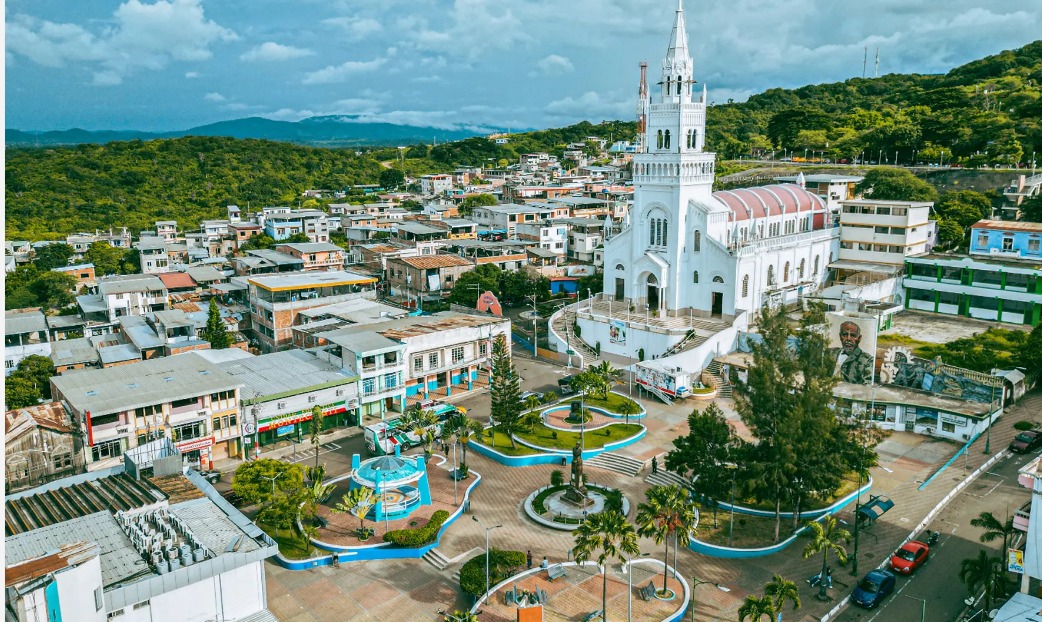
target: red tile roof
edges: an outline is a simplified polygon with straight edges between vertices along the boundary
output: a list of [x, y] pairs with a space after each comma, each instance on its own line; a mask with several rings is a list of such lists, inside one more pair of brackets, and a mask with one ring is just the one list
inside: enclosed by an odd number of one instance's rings
[[713, 196], [730, 208], [735, 220], [739, 221], [760, 218], [770, 215], [790, 214], [798, 212], [824, 211], [825, 206], [820, 197], [795, 184], [781, 184], [760, 187], [744, 188], [714, 192]]
[[168, 290], [174, 289], [191, 288], [196, 288], [196, 283], [188, 273], [174, 272], [168, 272], [166, 273], [161, 273], [157, 275]]
[[972, 225], [972, 229], [983, 229], [1013, 231], [1024, 231], [1029, 232], [1042, 233], [1042, 223], [1018, 221], [1004, 221], [982, 220]]

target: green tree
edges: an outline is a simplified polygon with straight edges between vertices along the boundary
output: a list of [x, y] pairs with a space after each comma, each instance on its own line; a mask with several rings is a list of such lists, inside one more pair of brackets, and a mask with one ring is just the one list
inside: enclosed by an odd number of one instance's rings
[[1002, 542], [1002, 546], [1000, 551], [1003, 555], [1008, 548], [1009, 543], [1016, 531], [1013, 525], [1013, 517], [1007, 516], [1005, 522], [1000, 521], [990, 512], [985, 511], [980, 513], [977, 517], [970, 520], [970, 525], [980, 528], [984, 530], [980, 537], [980, 541], [984, 543], [992, 542], [1001, 538]]
[[520, 379], [512, 360], [506, 338], [502, 335], [497, 335], [493, 341], [492, 356], [492, 377], [490, 390], [492, 403], [491, 414], [494, 429], [498, 427], [510, 439], [512, 448], [516, 448], [514, 434], [518, 428], [523, 408], [520, 397]]
[[9, 410], [31, 406], [38, 404], [42, 398], [42, 388], [29, 377], [16, 374], [13, 374], [5, 379], [5, 407]]
[[486, 193], [481, 193], [479, 194], [473, 194], [468, 196], [463, 199], [462, 204], [463, 207], [470, 208], [485, 206], [494, 206], [499, 203], [494, 195]]
[[713, 507], [714, 526], [717, 524], [717, 508], [720, 500], [726, 498], [730, 490], [739, 440], [719, 407], [713, 402], [701, 411], [696, 409], [687, 417], [689, 433], [673, 440], [674, 448], [666, 455], [665, 462], [666, 468], [689, 479], [692, 492], [706, 503], [711, 503]]
[[646, 492], [646, 501], [638, 505], [636, 519], [639, 535], [653, 538], [656, 544], [665, 544], [663, 579], [663, 593], [668, 589], [668, 553], [671, 540], [675, 548], [681, 545], [686, 546], [690, 539], [690, 534], [697, 522], [697, 516], [687, 491], [675, 485], [670, 486], [654, 486]]
[[50, 379], [57, 375], [56, 368], [49, 357], [40, 355], [29, 355], [19, 362], [16, 369], [8, 379], [16, 376], [25, 378], [36, 387], [40, 399], [51, 400]]
[[284, 239], [277, 241], [276, 244], [303, 244], [310, 243], [311, 240], [305, 232], [297, 232]]
[[1042, 374], [1042, 322], [1033, 328], [1020, 351], [1018, 357], [1020, 362], [1019, 366], [1024, 367], [1028, 376], [1034, 378], [1039, 378]]
[[639, 405], [631, 399], [625, 399], [616, 408], [616, 412], [625, 416], [625, 420], [626, 424], [629, 424], [629, 419], [631, 415], [638, 415], [641, 411]]
[[743, 603], [738, 610], [739, 621], [744, 622], [747, 620], [754, 622], [761, 622], [765, 615], [769, 621], [773, 621], [778, 611], [769, 595], [760, 597], [752, 595], [748, 595]]
[[438, 418], [434, 411], [428, 409], [412, 408], [404, 413], [401, 419], [401, 427], [409, 429], [412, 434], [418, 438], [428, 459], [432, 452], [432, 448], [436, 435], [435, 428], [438, 423]]
[[1010, 588], [1011, 583], [1003, 566], [1004, 562], [1002, 558], [989, 556], [983, 548], [976, 557], [964, 559], [960, 565], [959, 578], [971, 592], [976, 593], [978, 589], [984, 588], [984, 611], [990, 611], [992, 602], [995, 598], [1004, 595]]
[[475, 307], [479, 296], [486, 291], [499, 292], [500, 278], [502, 271], [499, 267], [492, 264], [483, 264], [463, 273], [456, 281], [449, 296], [449, 301], [453, 303], [468, 307]]
[[524, 401], [524, 405], [525, 409], [529, 410], [533, 410], [539, 407], [542, 403], [539, 397], [535, 395], [529, 395]]
[[622, 371], [616, 368], [608, 361], [602, 361], [591, 369], [594, 373], [601, 378], [602, 381], [601, 390], [602, 388], [601, 399], [607, 399], [607, 393], [619, 382], [622, 377]]
[[140, 265], [140, 254], [137, 248], [130, 248], [124, 252], [119, 265], [119, 273], [124, 274], [137, 274], [141, 272]]
[[607, 572], [606, 563], [623, 556], [630, 558], [639, 554], [639, 546], [635, 529], [619, 511], [603, 511], [589, 516], [574, 532], [575, 544], [572, 551], [576, 562], [583, 563], [588, 561], [596, 555], [597, 563], [606, 569], [602, 574], [602, 621], [607, 622]]
[[468, 610], [454, 610], [451, 614], [447, 613], [445, 615], [444, 622], [480, 622], [476, 614]]
[[822, 553], [821, 579], [818, 596], [820, 600], [827, 600], [827, 583], [824, 579], [827, 575], [829, 553], [834, 552], [840, 563], [846, 563], [847, 553], [843, 544], [848, 544], [851, 538], [849, 531], [838, 526], [837, 518], [829, 514], [821, 522], [812, 520], [806, 523], [807, 529], [803, 534], [808, 540], [802, 553], [803, 558], [807, 559], [818, 553]]
[[1042, 193], [1033, 197], [1024, 200], [1020, 207], [1022, 214], [1022, 219], [1026, 221], [1035, 222], [1042, 222]]
[[73, 293], [77, 284], [77, 280], [73, 275], [65, 273], [48, 271], [39, 274], [29, 285], [29, 290], [36, 298], [39, 305], [45, 309], [61, 309], [70, 305], [75, 301]]
[[389, 190], [398, 189], [405, 181], [405, 175], [401, 170], [393, 168], [388, 168], [380, 172], [379, 178], [379, 182], [382, 187]]
[[271, 237], [263, 233], [252, 237], [245, 241], [238, 249], [243, 254], [250, 250], [260, 250], [273, 249], [277, 242]]
[[36, 248], [33, 253], [33, 264], [41, 271], [47, 271], [55, 268], [67, 266], [74, 253], [74, 249], [68, 244], [59, 242], [49, 244]]
[[381, 495], [377, 493], [372, 489], [361, 485], [360, 487], [352, 489], [346, 494], [343, 495], [341, 500], [332, 508], [332, 512], [337, 514], [348, 513], [352, 514], [359, 518], [360, 522], [358, 533], [362, 535], [365, 531], [365, 518], [371, 510], [380, 500]]
[[966, 230], [954, 220], [942, 219], [938, 221], [937, 228], [939, 246], [946, 248], [956, 248], [966, 238]]
[[799, 132], [809, 130], [824, 130], [830, 128], [831, 116], [821, 109], [805, 106], [783, 109], [771, 116], [766, 126], [766, 134], [777, 148], [790, 147], [795, 146]]
[[992, 205], [988, 197], [978, 192], [970, 190], [947, 191], [939, 198], [934, 207], [935, 214], [943, 218], [954, 220], [965, 229], [980, 220], [990, 217]]
[[228, 348], [231, 344], [231, 338], [227, 331], [226, 325], [221, 317], [219, 309], [214, 298], [211, 298], [209, 304], [208, 319], [205, 327], [200, 335], [202, 339], [209, 342], [212, 349], [223, 349]]
[[303, 500], [301, 488], [290, 490], [281, 490], [272, 495], [263, 503], [256, 516], [257, 521], [274, 527], [277, 535], [278, 529], [292, 529], [298, 514], [301, 503]]
[[855, 188], [855, 194], [862, 194], [874, 200], [927, 201], [937, 201], [937, 192], [931, 185], [904, 169], [880, 167], [867, 172], [863, 179]]
[[85, 252], [83, 258], [85, 262], [94, 264], [96, 276], [116, 274], [120, 273], [120, 267], [126, 251], [111, 245], [105, 241], [96, 241], [91, 243]]
[[770, 582], [764, 585], [764, 592], [765, 596], [770, 597], [773, 605], [777, 613], [781, 613], [786, 603], [791, 603], [793, 610], [798, 610], [801, 606], [801, 602], [798, 589], [795, 583], [782, 577], [781, 575], [775, 574]]
[[236, 470], [233, 476], [231, 488], [235, 494], [252, 504], [263, 504], [271, 502], [274, 496], [280, 493], [297, 493], [303, 488], [303, 469], [299, 465], [286, 463], [275, 459], [258, 459], [241, 464]]

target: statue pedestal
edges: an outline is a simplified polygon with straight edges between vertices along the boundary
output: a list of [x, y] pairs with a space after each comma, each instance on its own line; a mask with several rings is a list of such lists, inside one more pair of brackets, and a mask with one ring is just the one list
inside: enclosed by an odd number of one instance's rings
[[585, 486], [575, 486], [573, 485], [568, 488], [562, 498], [566, 501], [581, 508], [588, 507], [595, 502], [591, 499]]

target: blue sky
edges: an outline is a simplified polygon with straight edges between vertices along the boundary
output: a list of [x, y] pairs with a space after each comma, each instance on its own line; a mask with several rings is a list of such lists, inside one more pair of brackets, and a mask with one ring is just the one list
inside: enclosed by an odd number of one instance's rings
[[[676, 4], [673, 0], [372, 0], [6, 0], [6, 127], [21, 129], [102, 129], [179, 130], [207, 123], [250, 116], [293, 121], [316, 115], [353, 114], [362, 119], [439, 127], [553, 127], [579, 121], [634, 117], [639, 60], [647, 60], [653, 75], [666, 49]], [[764, 89], [836, 81], [861, 75], [864, 46], [869, 46], [869, 76], [876, 46], [880, 49], [880, 72], [938, 73], [981, 56], [1024, 45], [1042, 34], [1039, 0], [863, 0], [856, 2], [828, 0], [686, 0], [685, 8], [696, 79], [708, 84], [710, 101], [741, 100]]]

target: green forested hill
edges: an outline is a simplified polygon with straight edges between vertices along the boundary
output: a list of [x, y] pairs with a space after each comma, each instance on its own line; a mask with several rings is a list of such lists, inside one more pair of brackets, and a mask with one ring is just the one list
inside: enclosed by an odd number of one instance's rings
[[154, 227], [155, 220], [176, 219], [185, 229], [195, 228], [202, 219], [223, 217], [227, 204], [262, 206], [296, 203], [300, 193], [309, 188], [341, 188], [347, 185], [376, 182], [382, 167], [371, 155], [356, 156], [354, 151], [313, 148], [266, 141], [223, 138], [193, 137], [143, 142], [136, 141], [47, 149], [6, 149], [6, 213], [7, 239], [39, 240], [58, 237], [73, 232], [127, 226], [133, 232]]

